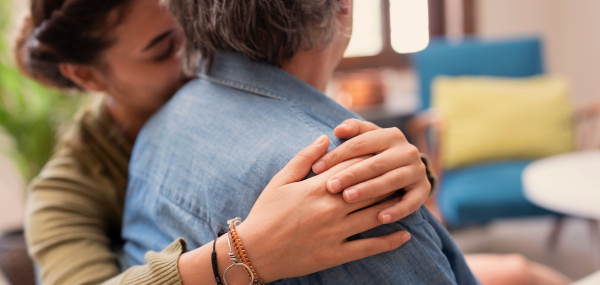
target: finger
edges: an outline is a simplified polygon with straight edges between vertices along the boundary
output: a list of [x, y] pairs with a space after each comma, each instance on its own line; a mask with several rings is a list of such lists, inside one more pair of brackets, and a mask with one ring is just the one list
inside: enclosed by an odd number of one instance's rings
[[385, 224], [391, 223], [399, 220], [409, 215], [419, 209], [427, 199], [425, 193], [429, 193], [429, 188], [428, 183], [420, 182], [418, 186], [407, 192], [403, 195], [401, 201], [381, 211], [378, 215], [378, 219], [380, 223]]
[[[351, 236], [369, 230], [378, 226], [382, 225], [378, 219], [378, 214], [383, 210], [391, 207], [401, 201], [401, 197], [396, 197], [389, 200], [379, 204], [353, 212], [347, 215], [344, 219], [341, 224], [342, 230], [347, 236]], [[384, 198], [383, 196], [379, 201]]]
[[357, 119], [348, 119], [334, 129], [334, 135], [341, 139], [349, 139], [358, 135], [371, 131], [375, 130], [380, 129], [378, 126], [373, 123], [359, 120]]
[[418, 152], [415, 147], [408, 145], [408, 147], [401, 149], [399, 148], [386, 151], [358, 164], [354, 165], [332, 177], [328, 182], [328, 190], [332, 193], [337, 193], [356, 184], [384, 175], [395, 169], [408, 166], [418, 160], [420, 166], [422, 163], [419, 159]]
[[363, 239], [347, 242], [343, 244], [340, 251], [345, 253], [343, 263], [347, 263], [353, 261], [393, 250], [398, 248], [408, 241], [411, 237], [409, 233], [405, 231], [400, 231], [385, 236], [372, 238]]
[[309, 172], [314, 162], [325, 154], [329, 145], [329, 139], [326, 135], [322, 135], [313, 142], [313, 143], [302, 150], [293, 158], [288, 163], [280, 172], [275, 175], [272, 181], [276, 181], [277, 185], [283, 185], [299, 181], [305, 177]]
[[313, 171], [318, 174], [341, 162], [351, 158], [368, 154], [376, 154], [388, 148], [399, 140], [406, 142], [406, 139], [400, 130], [396, 128], [389, 128], [368, 132], [353, 138], [347, 141], [340, 146], [326, 154], [313, 165]]
[[373, 157], [373, 155], [364, 155], [347, 160], [342, 162], [338, 164], [326, 171], [316, 176], [307, 180], [310, 180], [321, 185], [323, 190], [327, 192], [327, 183], [331, 178], [333, 176], [355, 165]]
[[[370, 179], [347, 188], [343, 192], [343, 197], [346, 202], [353, 203], [376, 197], [390, 193], [407, 186], [426, 179], [426, 175], [419, 170], [421, 170], [419, 166], [411, 165], [397, 168], [385, 173], [378, 177]], [[360, 163], [351, 167], [351, 168], [359, 165]], [[349, 172], [350, 169], [344, 170]], [[335, 176], [338, 177], [340, 173]]]

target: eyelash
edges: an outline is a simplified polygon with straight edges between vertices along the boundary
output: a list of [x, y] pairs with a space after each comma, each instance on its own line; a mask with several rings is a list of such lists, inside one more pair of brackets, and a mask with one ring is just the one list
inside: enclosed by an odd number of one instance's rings
[[174, 43], [172, 39], [169, 46], [169, 49], [164, 54], [157, 57], [155, 59], [156, 62], [161, 62], [165, 60], [170, 57], [173, 52], [174, 47]]

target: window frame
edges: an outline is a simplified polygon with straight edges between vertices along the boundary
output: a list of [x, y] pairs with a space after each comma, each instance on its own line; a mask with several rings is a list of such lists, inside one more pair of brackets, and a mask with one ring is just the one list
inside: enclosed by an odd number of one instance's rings
[[[389, 0], [381, 0], [382, 26], [382, 37], [383, 43], [381, 52], [373, 56], [355, 57], [343, 58], [337, 68], [338, 71], [354, 70], [359, 69], [388, 67], [399, 68], [409, 68], [409, 56], [405, 54], [396, 53], [391, 44], [390, 9], [390, 4]], [[430, 37], [436, 37], [445, 35], [445, 0], [428, 0], [429, 16], [429, 27]], [[463, 0], [464, 4], [464, 25], [465, 35], [472, 35], [475, 31], [475, 0]]]

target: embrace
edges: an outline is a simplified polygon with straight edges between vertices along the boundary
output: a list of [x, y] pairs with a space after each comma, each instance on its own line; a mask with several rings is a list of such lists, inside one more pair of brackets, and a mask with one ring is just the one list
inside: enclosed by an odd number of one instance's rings
[[[29, 188], [27, 220], [27, 242], [44, 284], [226, 284], [270, 283], [277, 284], [479, 284], [446, 229], [422, 206], [436, 180], [423, 155], [396, 129], [381, 129], [335, 103], [323, 93], [350, 40], [352, 21], [352, 0], [157, 0], [34, 0], [17, 46], [17, 58], [23, 71], [43, 84], [58, 88], [101, 92], [105, 94], [80, 113], [76, 127], [62, 141], [60, 149]], [[242, 222], [229, 225], [227, 221], [240, 217]], [[240, 263], [226, 272], [233, 262]]]

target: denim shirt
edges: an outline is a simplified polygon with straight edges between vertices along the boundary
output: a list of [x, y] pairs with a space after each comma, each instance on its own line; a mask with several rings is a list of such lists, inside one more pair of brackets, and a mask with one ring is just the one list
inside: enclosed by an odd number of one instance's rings
[[[273, 177], [301, 150], [324, 133], [331, 139], [330, 150], [340, 145], [341, 141], [333, 135], [333, 129], [347, 118], [358, 118], [355, 114], [342, 107], [311, 86], [282, 70], [268, 64], [253, 62], [235, 53], [217, 53], [210, 74], [201, 68], [199, 78], [187, 84], [147, 124], [138, 137], [130, 165], [130, 177], [125, 206], [123, 233], [125, 258], [130, 266], [143, 264], [146, 251], [160, 251], [178, 237], [186, 238], [190, 251], [214, 240], [219, 229], [227, 229], [226, 221], [235, 217], [246, 218], [259, 195]], [[380, 236], [401, 230], [410, 231], [412, 238], [398, 249], [301, 277], [276, 281], [275, 284], [477, 284], [462, 255], [447, 232], [423, 206], [418, 211], [395, 223], [383, 225], [352, 237], [352, 239]]]

